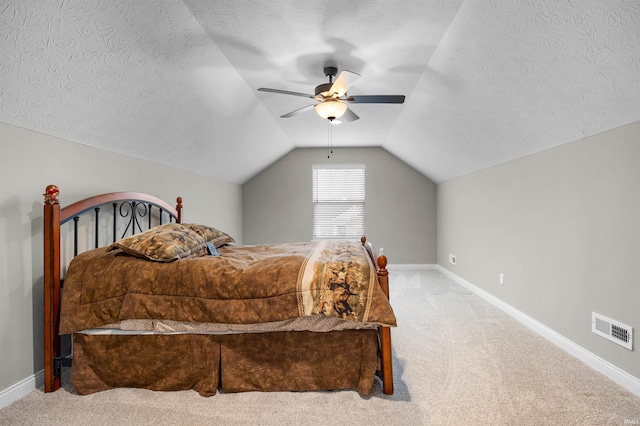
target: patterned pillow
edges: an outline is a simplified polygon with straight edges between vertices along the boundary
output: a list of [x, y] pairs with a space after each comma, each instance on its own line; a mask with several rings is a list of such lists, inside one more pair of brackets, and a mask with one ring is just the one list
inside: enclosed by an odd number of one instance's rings
[[235, 241], [232, 237], [225, 233], [215, 228], [203, 225], [193, 224], [182, 224], [186, 227], [197, 233], [205, 239], [205, 241], [213, 243], [216, 248], [218, 248], [226, 244], [231, 243], [235, 243]]
[[201, 256], [208, 253], [205, 239], [189, 228], [176, 223], [169, 223], [152, 228], [146, 231], [120, 240], [112, 244], [107, 250], [120, 249], [126, 253], [133, 256], [153, 261], [164, 262], [169, 262], [183, 258]]

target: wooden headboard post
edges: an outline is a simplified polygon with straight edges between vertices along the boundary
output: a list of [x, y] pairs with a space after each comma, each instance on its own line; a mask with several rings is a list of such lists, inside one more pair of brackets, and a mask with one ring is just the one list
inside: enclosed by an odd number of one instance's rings
[[176, 222], [178, 223], [182, 223], [181, 212], [183, 206], [182, 205], [182, 197], [177, 197], [176, 202], [176, 209], [177, 215]]
[[44, 366], [45, 392], [53, 392], [61, 387], [61, 378], [55, 376], [54, 359], [60, 356], [60, 338], [58, 334], [60, 301], [60, 207], [58, 199], [59, 191], [56, 185], [49, 185], [44, 194], [44, 224], [43, 228], [44, 238]]

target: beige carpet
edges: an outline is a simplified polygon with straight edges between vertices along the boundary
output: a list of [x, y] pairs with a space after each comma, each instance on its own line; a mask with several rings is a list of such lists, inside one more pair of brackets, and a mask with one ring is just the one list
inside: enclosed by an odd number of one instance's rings
[[166, 393], [129, 389], [114, 390], [83, 397], [75, 395], [65, 379], [65, 388], [49, 395], [38, 389], [0, 412], [0, 425], [285, 425], [566, 425], [640, 425], [640, 399], [532, 332], [513, 319], [435, 270], [391, 271], [392, 299], [400, 327], [393, 330], [395, 391], [394, 396], [384, 396], [378, 383], [373, 396], [364, 398], [354, 391], [327, 392], [218, 394], [206, 399], [191, 391]]

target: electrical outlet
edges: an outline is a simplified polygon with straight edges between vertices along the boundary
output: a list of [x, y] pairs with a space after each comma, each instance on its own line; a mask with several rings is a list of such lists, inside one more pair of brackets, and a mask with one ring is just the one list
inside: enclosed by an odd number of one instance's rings
[[501, 273], [499, 275], [499, 283], [502, 285], [504, 285], [504, 275], [505, 274]]
[[452, 254], [449, 254], [449, 262], [454, 265], [456, 264], [456, 256]]

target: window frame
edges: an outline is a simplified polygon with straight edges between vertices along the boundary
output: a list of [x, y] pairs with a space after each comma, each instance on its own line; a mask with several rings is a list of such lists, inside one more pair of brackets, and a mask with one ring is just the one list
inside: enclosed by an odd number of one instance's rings
[[[312, 240], [324, 240], [337, 239], [358, 240], [365, 234], [366, 218], [366, 166], [362, 164], [313, 164], [312, 169]], [[319, 182], [320, 176], [317, 171], [326, 171], [328, 175], [331, 170], [344, 170], [346, 175], [326, 178], [324, 182]], [[349, 187], [335, 188], [325, 187], [332, 184], [331, 180], [344, 182], [346, 179], [354, 184]], [[331, 225], [327, 221], [339, 219], [343, 219]], [[329, 231], [329, 226], [333, 227], [333, 231]], [[350, 214], [353, 219], [347, 219]]]

